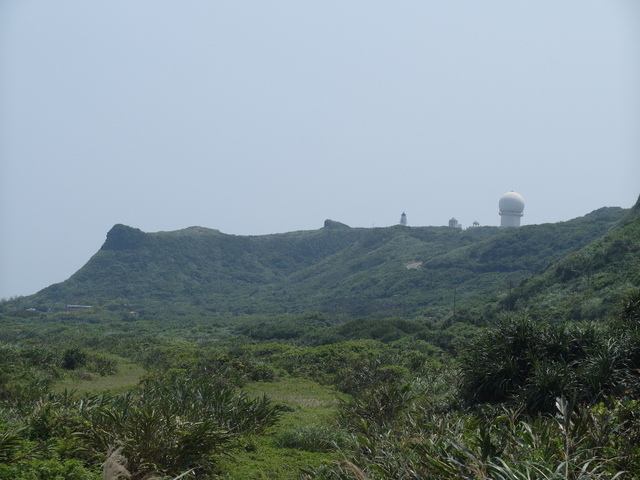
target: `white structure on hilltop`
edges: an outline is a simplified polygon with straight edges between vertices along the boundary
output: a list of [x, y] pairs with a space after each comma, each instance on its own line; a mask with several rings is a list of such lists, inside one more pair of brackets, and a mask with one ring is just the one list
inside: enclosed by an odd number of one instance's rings
[[403, 212], [401, 216], [400, 223], [400, 225], [405, 226], [407, 226], [407, 218], [405, 213]]
[[460, 228], [461, 230], [462, 226], [459, 223], [457, 219], [454, 217], [449, 220], [449, 227], [458, 228]]
[[524, 200], [522, 196], [515, 192], [511, 191], [504, 194], [499, 201], [499, 213], [501, 217], [501, 227], [520, 227], [520, 220], [523, 215], [524, 206]]

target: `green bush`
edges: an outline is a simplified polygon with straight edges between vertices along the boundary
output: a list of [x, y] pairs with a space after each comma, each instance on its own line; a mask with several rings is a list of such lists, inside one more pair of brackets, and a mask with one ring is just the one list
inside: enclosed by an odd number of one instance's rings
[[96, 472], [88, 469], [78, 460], [60, 460], [52, 459], [44, 460], [33, 459], [29, 460], [23, 460], [9, 464], [4, 464], [0, 463], [0, 480], [102, 480], [102, 475]]
[[65, 350], [62, 356], [62, 368], [69, 370], [74, 370], [85, 365], [87, 361], [87, 354], [78, 348], [71, 348]]
[[640, 339], [629, 329], [623, 330], [614, 323], [610, 326], [587, 323], [568, 326], [563, 324], [539, 322], [525, 316], [506, 317], [496, 328], [488, 330], [473, 341], [460, 357], [461, 372], [460, 395], [469, 405], [485, 403], [511, 403], [523, 405], [529, 413], [552, 412], [555, 407], [555, 398], [561, 396], [574, 399], [580, 403], [593, 404], [612, 395], [631, 396], [640, 390], [638, 378]]

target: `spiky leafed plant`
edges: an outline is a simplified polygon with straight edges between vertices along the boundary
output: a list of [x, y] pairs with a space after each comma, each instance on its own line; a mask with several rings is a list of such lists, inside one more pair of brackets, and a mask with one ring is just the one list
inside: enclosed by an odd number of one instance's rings
[[389, 382], [375, 385], [361, 392], [356, 396], [341, 401], [339, 413], [339, 423], [357, 430], [365, 423], [375, 428], [387, 428], [405, 411], [410, 407], [414, 396], [410, 383]]
[[159, 380], [150, 380], [144, 383], [140, 393], [142, 402], [161, 406], [168, 411], [186, 418], [210, 419], [219, 428], [234, 434], [241, 434], [260, 433], [277, 422], [282, 412], [266, 397], [249, 397], [245, 392], [237, 391], [232, 387], [225, 385], [221, 386], [203, 377], [177, 377], [167, 381]]
[[225, 451], [234, 437], [242, 434], [259, 432], [276, 421], [279, 415], [279, 410], [266, 399], [252, 399], [228, 389], [209, 388], [205, 379], [187, 379], [178, 382], [174, 380], [169, 384], [158, 381], [149, 381], [143, 386], [139, 395], [127, 394], [114, 397], [105, 396], [86, 402], [81, 409], [85, 424], [82, 434], [89, 448], [97, 455], [108, 450], [113, 445], [120, 445], [133, 479], [145, 478], [151, 474], [176, 475], [188, 469], [194, 468], [204, 471], [210, 468], [213, 456]]
[[18, 428], [8, 429], [0, 431], [0, 462], [7, 463], [14, 461], [18, 455], [17, 452], [22, 439], [22, 435], [27, 428], [23, 426]]
[[461, 370], [461, 378], [460, 393], [462, 398], [472, 403], [497, 402], [506, 401], [516, 391], [524, 385], [533, 367], [535, 358], [532, 354], [538, 342], [539, 328], [533, 320], [525, 316], [505, 317], [497, 328], [484, 332], [466, 349], [462, 353], [460, 358]]
[[623, 393], [629, 372], [628, 365], [628, 354], [622, 342], [614, 338], [605, 339], [601, 344], [591, 347], [588, 355], [579, 366], [578, 370], [582, 384], [583, 394], [586, 400], [593, 402], [600, 401], [612, 394], [618, 394]]
[[640, 329], [640, 289], [636, 289], [627, 293], [624, 297], [622, 301], [620, 312], [621, 319], [629, 325], [633, 325], [636, 329]]
[[576, 390], [576, 380], [574, 371], [568, 364], [561, 362], [551, 362], [543, 360], [534, 361], [534, 366], [526, 382], [522, 388], [518, 393], [518, 397], [522, 402], [526, 410], [534, 415], [539, 412], [553, 413], [556, 408], [556, 398], [560, 396], [569, 394]]

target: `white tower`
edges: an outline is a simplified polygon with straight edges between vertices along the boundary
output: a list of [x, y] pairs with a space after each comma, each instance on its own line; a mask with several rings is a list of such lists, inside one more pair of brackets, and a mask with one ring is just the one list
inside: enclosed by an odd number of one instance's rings
[[405, 213], [403, 212], [401, 216], [400, 223], [400, 225], [405, 226], [407, 226], [407, 218]]
[[524, 200], [522, 196], [515, 192], [512, 191], [504, 194], [499, 201], [499, 213], [501, 217], [501, 227], [520, 227], [520, 220], [523, 215], [524, 206]]

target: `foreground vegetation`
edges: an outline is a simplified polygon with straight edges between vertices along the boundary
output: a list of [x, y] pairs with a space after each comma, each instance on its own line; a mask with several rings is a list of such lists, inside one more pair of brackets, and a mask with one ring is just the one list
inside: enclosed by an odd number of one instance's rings
[[[0, 479], [56, 479], [75, 480], [128, 478], [321, 479], [419, 479], [640, 478], [640, 293], [632, 291], [612, 317], [598, 322], [570, 324], [535, 320], [525, 315], [505, 313], [493, 327], [468, 331], [443, 322], [404, 319], [354, 320], [338, 325], [325, 315], [249, 318], [229, 324], [221, 319], [212, 330], [192, 323], [175, 324], [168, 331], [144, 322], [111, 322], [110, 312], [75, 312], [60, 319], [59, 313], [28, 316], [6, 310], [0, 321]], [[294, 328], [307, 323], [308, 332]], [[79, 391], [66, 390], [77, 384]]]

